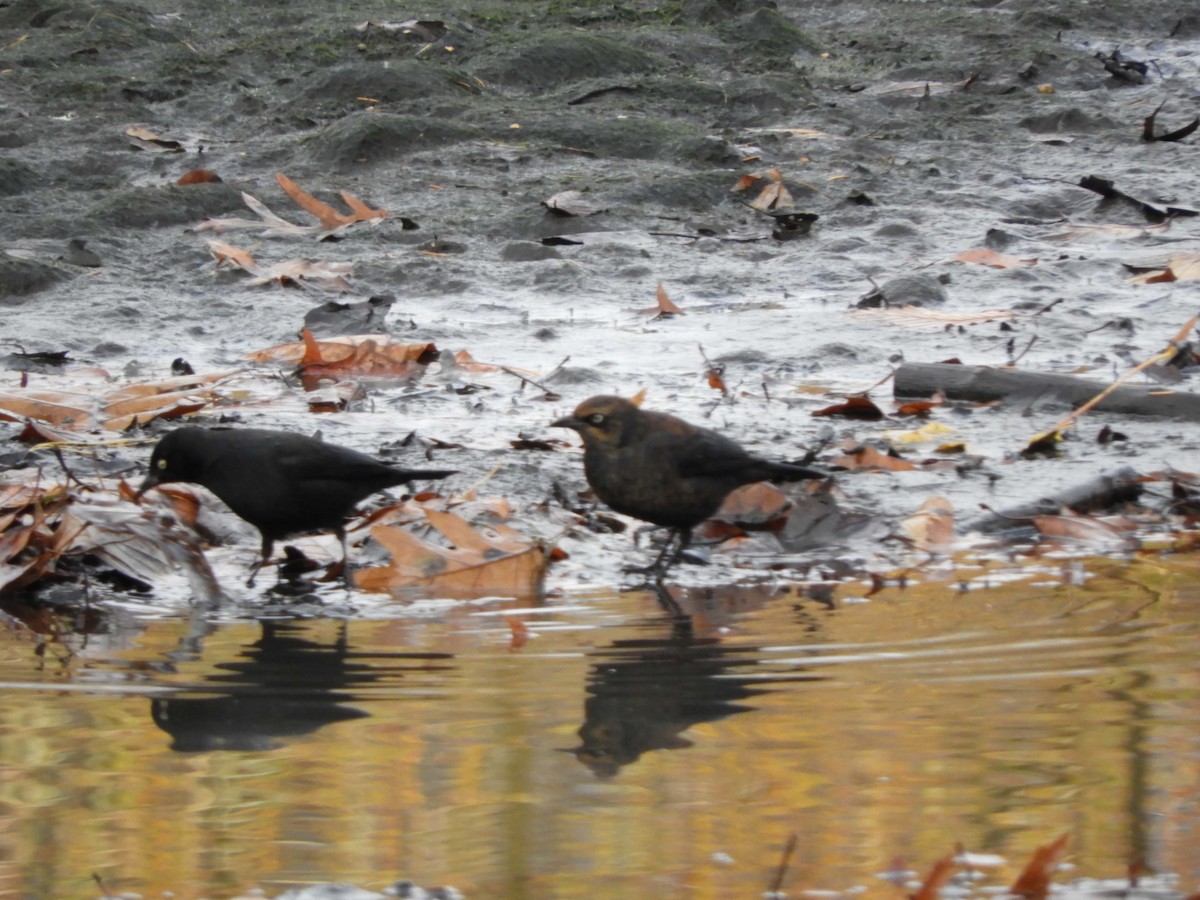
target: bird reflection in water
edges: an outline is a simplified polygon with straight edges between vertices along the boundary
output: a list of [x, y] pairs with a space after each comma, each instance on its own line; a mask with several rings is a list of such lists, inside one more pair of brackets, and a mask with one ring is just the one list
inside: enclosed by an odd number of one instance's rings
[[365, 711], [344, 704], [354, 701], [354, 688], [400, 678], [407, 672], [428, 672], [449, 669], [450, 654], [360, 654], [349, 649], [344, 622], [336, 642], [324, 644], [299, 636], [300, 627], [288, 623], [263, 621], [261, 639], [246, 648], [238, 660], [217, 666], [223, 672], [179, 695], [154, 699], [150, 708], [154, 723], [173, 738], [171, 749], [181, 752], [228, 750], [245, 751], [276, 749], [287, 738], [312, 733], [327, 725], [369, 716]]
[[[649, 751], [687, 748], [693, 744], [681, 734], [698, 723], [714, 721], [755, 709], [744, 701], [767, 692], [770, 679], [754, 677], [751, 671], [757, 664], [757, 647], [723, 645], [718, 638], [696, 637], [689, 617], [673, 617], [668, 637], [624, 640], [593, 652], [600, 659], [590, 668], [584, 712], [585, 721], [578, 732], [582, 745], [570, 751], [597, 776], [611, 777]], [[787, 675], [786, 681], [817, 680], [816, 676]]]

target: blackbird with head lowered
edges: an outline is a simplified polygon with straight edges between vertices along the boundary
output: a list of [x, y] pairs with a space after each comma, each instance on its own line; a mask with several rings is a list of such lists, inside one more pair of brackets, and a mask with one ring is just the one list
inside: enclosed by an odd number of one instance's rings
[[670, 414], [644, 410], [631, 401], [615, 396], [596, 396], [583, 401], [570, 416], [556, 420], [552, 426], [574, 429], [584, 442], [584, 464], [587, 481], [599, 499], [618, 512], [671, 529], [678, 543], [673, 552], [671, 539], [652, 565], [641, 571], [660, 573], [682, 557], [690, 542], [692, 529], [717, 511], [727, 495], [740, 486], [760, 481], [791, 481], [825, 478], [824, 473], [800, 466], [771, 461], [752, 455], [732, 440], [712, 430], [696, 426]]
[[345, 563], [345, 519], [362, 499], [383, 489], [419, 479], [441, 479], [457, 473], [452, 470], [414, 470], [395, 467], [366, 454], [304, 435], [274, 430], [188, 427], [176, 428], [161, 439], [151, 455], [150, 470], [137, 495], [167, 482], [187, 482], [204, 486], [224, 502], [234, 513], [257, 528], [262, 536], [261, 557], [251, 571], [247, 584], [252, 584], [257, 573], [270, 557], [275, 541], [299, 532], [332, 531], [340, 538]]

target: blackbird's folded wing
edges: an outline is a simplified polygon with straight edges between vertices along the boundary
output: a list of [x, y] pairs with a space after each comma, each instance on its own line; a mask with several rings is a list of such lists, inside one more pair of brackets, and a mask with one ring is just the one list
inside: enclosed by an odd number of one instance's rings
[[346, 483], [363, 482], [378, 482], [388, 467], [383, 463], [368, 456], [340, 447], [330, 446], [323, 452], [314, 453], [311, 447], [305, 448], [300, 452], [290, 453], [280, 456], [277, 462], [279, 470], [291, 480], [299, 482], [335, 479]]
[[753, 460], [742, 447], [718, 434], [710, 432], [702, 432], [684, 436], [671, 435], [672, 441], [662, 448], [666, 456], [674, 460], [676, 470], [681, 477], [727, 477], [742, 472]]

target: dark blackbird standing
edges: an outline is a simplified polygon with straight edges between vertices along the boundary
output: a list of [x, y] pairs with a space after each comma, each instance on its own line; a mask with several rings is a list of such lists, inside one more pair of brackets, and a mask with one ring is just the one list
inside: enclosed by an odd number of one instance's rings
[[252, 584], [257, 573], [270, 557], [275, 541], [298, 532], [333, 531], [342, 543], [345, 563], [345, 536], [344, 521], [360, 500], [383, 489], [418, 479], [441, 479], [457, 473], [452, 470], [411, 470], [394, 467], [363, 453], [298, 434], [273, 430], [182, 427], [164, 436], [155, 447], [150, 462], [150, 471], [138, 492], [139, 496], [150, 488], [166, 482], [187, 482], [202, 485], [226, 503], [234, 513], [257, 528], [262, 535], [262, 557], [252, 569], [247, 584]]
[[613, 396], [596, 396], [581, 402], [572, 415], [553, 422], [553, 426], [571, 428], [583, 437], [586, 478], [597, 496], [615, 511], [672, 529], [679, 547], [669, 556], [672, 540], [646, 572], [660, 572], [680, 558], [690, 542], [692, 528], [715, 513], [729, 493], [743, 485], [760, 481], [790, 481], [825, 478], [823, 473], [803, 467], [770, 461], [750, 454], [737, 443], [712, 430], [701, 428], [669, 414], [643, 410], [628, 400]]

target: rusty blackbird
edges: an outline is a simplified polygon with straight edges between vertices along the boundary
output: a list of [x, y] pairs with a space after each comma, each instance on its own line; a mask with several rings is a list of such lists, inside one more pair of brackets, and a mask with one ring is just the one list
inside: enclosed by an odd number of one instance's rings
[[716, 512], [727, 495], [739, 486], [760, 481], [790, 481], [824, 478], [823, 472], [753, 456], [732, 440], [712, 430], [696, 426], [672, 415], [640, 409], [634, 402], [614, 396], [595, 396], [580, 403], [571, 416], [558, 419], [551, 425], [576, 430], [583, 440], [585, 475], [595, 494], [614, 510], [670, 529], [678, 544], [671, 555], [672, 539], [652, 565], [640, 571], [660, 573], [681, 557], [690, 542], [692, 528]]
[[299, 532], [334, 531], [342, 544], [345, 564], [345, 519], [360, 500], [381, 490], [417, 479], [441, 479], [457, 473], [451, 470], [413, 470], [394, 467], [363, 453], [303, 435], [282, 431], [247, 428], [206, 428], [191, 426], [176, 429], [163, 437], [152, 452], [149, 473], [138, 491], [139, 496], [151, 488], [167, 482], [188, 482], [204, 486], [262, 534], [261, 558], [250, 571], [247, 585], [253, 584], [256, 574], [271, 556], [275, 541]]

